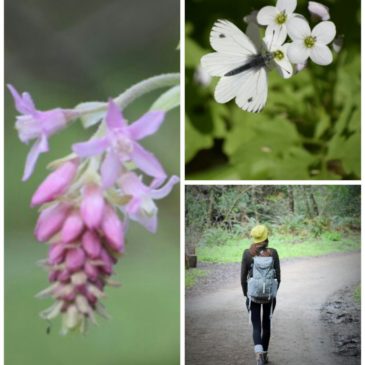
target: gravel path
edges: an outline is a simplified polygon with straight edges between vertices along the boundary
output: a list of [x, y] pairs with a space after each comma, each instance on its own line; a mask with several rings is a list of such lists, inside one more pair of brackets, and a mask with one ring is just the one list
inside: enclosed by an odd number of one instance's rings
[[[279, 291], [277, 307], [273, 318], [272, 337], [270, 347], [270, 365], [288, 364], [313, 365], [343, 365], [343, 358], [335, 354], [335, 348], [328, 330], [321, 321], [321, 309], [331, 295], [347, 286], [352, 287], [360, 281], [360, 252], [291, 260], [282, 262], [282, 283]], [[255, 364], [252, 341], [252, 331], [245, 308], [239, 278], [240, 264], [199, 266], [210, 271], [211, 275], [200, 279], [197, 286], [187, 291], [186, 302], [186, 343], [186, 365], [244, 365]], [[346, 365], [361, 364], [357, 358], [346, 358]]]

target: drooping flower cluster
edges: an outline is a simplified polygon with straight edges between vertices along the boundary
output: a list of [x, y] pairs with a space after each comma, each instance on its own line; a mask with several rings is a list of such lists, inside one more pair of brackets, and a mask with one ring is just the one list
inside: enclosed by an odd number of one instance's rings
[[[107, 285], [118, 285], [111, 279], [115, 265], [125, 250], [125, 235], [127, 230], [128, 220], [136, 221], [153, 233], [157, 231], [157, 219], [158, 209], [154, 201], [168, 195], [175, 184], [180, 180], [175, 175], [163, 185], [167, 175], [156, 157], [140, 145], [138, 141], [157, 132], [164, 119], [165, 113], [162, 109], [148, 112], [135, 122], [128, 125], [116, 101], [123, 105], [123, 95], [106, 103], [98, 103], [95, 113], [83, 107], [70, 110], [57, 109], [41, 112], [36, 110], [29, 94], [24, 92], [21, 97], [13, 86], [9, 86], [15, 102], [16, 108], [23, 115], [18, 117], [16, 124], [21, 141], [26, 142], [32, 139], [37, 139], [36, 145], [46, 144], [47, 148], [32, 147], [37, 151], [28, 156], [24, 178], [29, 178], [40, 152], [48, 150], [47, 138], [66, 126], [70, 122], [83, 117], [83, 111], [93, 120], [93, 124], [101, 120], [99, 129], [89, 141], [75, 144], [72, 149], [74, 153], [50, 164], [53, 170], [41, 184], [33, 195], [31, 203], [33, 207], [40, 206], [40, 213], [34, 233], [38, 241], [49, 245], [48, 257], [40, 263], [48, 270], [50, 286], [38, 294], [39, 298], [51, 298], [55, 301], [52, 306], [42, 312], [40, 316], [48, 321], [62, 315], [62, 335], [72, 331], [84, 332], [89, 322], [96, 323], [96, 313], [104, 317], [109, 317], [100, 300], [105, 296], [104, 291]], [[147, 185], [143, 184], [143, 173], [153, 180]], [[171, 78], [171, 85], [179, 82], [178, 74]], [[165, 78], [162, 85], [156, 84], [155, 88], [168, 85]], [[104, 109], [104, 115], [100, 116], [100, 104]]]

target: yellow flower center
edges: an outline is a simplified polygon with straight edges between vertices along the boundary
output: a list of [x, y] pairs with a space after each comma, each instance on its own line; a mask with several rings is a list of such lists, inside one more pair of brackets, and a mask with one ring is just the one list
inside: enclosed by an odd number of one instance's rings
[[285, 23], [287, 19], [287, 14], [286, 16], [285, 11], [284, 11], [280, 13], [276, 16], [276, 23], [280, 25], [284, 24]]
[[312, 36], [309, 36], [304, 39], [304, 44], [307, 48], [311, 48], [315, 45], [316, 41], [316, 38]]
[[284, 58], [284, 53], [282, 51], [278, 50], [273, 53], [274, 58], [280, 61], [281, 60]]

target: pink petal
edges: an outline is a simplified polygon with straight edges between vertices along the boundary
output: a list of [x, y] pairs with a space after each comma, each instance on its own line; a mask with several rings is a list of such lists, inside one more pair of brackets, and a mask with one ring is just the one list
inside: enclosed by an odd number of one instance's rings
[[140, 145], [137, 143], [133, 143], [133, 150], [130, 156], [131, 158], [140, 169], [148, 175], [154, 177], [158, 177], [156, 178], [162, 179], [166, 178], [166, 174], [162, 166], [155, 156], [150, 152], [146, 150]]
[[112, 130], [115, 129], [119, 129], [125, 127], [127, 127], [127, 124], [123, 117], [121, 112], [117, 104], [111, 99], [110, 99], [108, 104], [108, 108], [106, 116], [106, 121], [108, 128]]
[[64, 223], [62, 229], [61, 234], [61, 238], [63, 242], [68, 243], [73, 241], [77, 239], [82, 232], [84, 227], [84, 224], [79, 212], [75, 211], [70, 214], [69, 214]]
[[176, 176], [172, 176], [169, 181], [165, 184], [165, 186], [157, 190], [151, 190], [149, 194], [152, 199], [161, 199], [167, 196], [171, 191], [174, 185], [179, 182], [180, 178]]
[[102, 229], [104, 233], [111, 248], [119, 252], [124, 252], [124, 236], [123, 225], [118, 216], [113, 209], [109, 206], [107, 206], [104, 215], [102, 223]]
[[116, 181], [122, 170], [122, 166], [120, 161], [118, 157], [113, 151], [109, 151], [103, 161], [101, 168], [102, 185], [104, 189], [111, 188], [109, 187], [113, 186]]
[[143, 226], [150, 232], [152, 233], [156, 233], [157, 229], [157, 214], [155, 214], [152, 216], [148, 216], [141, 214], [135, 214], [137, 215], [130, 216], [130, 218], [138, 222]]
[[80, 208], [81, 214], [84, 221], [87, 227], [94, 229], [99, 227], [102, 220], [103, 215], [104, 211], [104, 199], [100, 187], [95, 185], [89, 185], [84, 188], [83, 199]]
[[83, 157], [88, 157], [97, 155], [105, 151], [106, 148], [109, 147], [109, 142], [108, 140], [105, 136], [104, 138], [96, 139], [88, 140], [90, 141], [74, 144], [72, 147], [73, 150], [78, 156]]
[[92, 231], [86, 231], [83, 236], [82, 239], [82, 245], [86, 253], [90, 258], [94, 259], [98, 257], [99, 257], [101, 250], [101, 244], [99, 236], [94, 232]]
[[80, 269], [81, 269], [85, 262], [86, 257], [84, 251], [80, 248], [69, 249], [66, 255], [65, 263], [68, 270], [72, 272], [74, 272]]
[[123, 192], [128, 195], [132, 195], [134, 197], [139, 197], [147, 193], [149, 190], [142, 182], [136, 174], [132, 172], [128, 172], [128, 173], [123, 174], [120, 180], [120, 182]]
[[145, 114], [139, 119], [129, 126], [128, 129], [131, 135], [131, 138], [135, 140], [139, 140], [144, 138], [157, 132], [161, 125], [164, 120], [165, 113], [161, 111], [152, 111]]
[[78, 163], [74, 160], [68, 161], [63, 164], [53, 172], [43, 181], [34, 194], [32, 198], [32, 206], [43, 204], [49, 202], [53, 200], [57, 197], [61, 195], [66, 191], [74, 177], [77, 171]]
[[68, 204], [62, 203], [50, 207], [42, 211], [38, 219], [35, 230], [35, 236], [40, 242], [44, 242], [48, 240], [60, 230], [63, 224], [68, 212], [70, 208]]
[[34, 170], [37, 161], [40, 154], [48, 151], [48, 146], [47, 137], [44, 135], [42, 135], [41, 138], [36, 141], [33, 145], [29, 153], [28, 154], [26, 161], [24, 173], [22, 179], [24, 181], [28, 180], [29, 178], [32, 174]]
[[23, 97], [21, 97], [15, 88], [10, 84], [7, 85], [7, 86], [13, 97], [17, 111], [23, 114], [33, 114], [36, 110], [32, 99], [28, 93], [23, 93]]

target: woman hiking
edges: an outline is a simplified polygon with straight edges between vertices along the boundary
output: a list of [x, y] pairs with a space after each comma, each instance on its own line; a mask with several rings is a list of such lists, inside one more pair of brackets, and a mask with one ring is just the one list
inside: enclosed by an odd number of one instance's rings
[[253, 334], [254, 348], [256, 355], [257, 365], [262, 365], [268, 363], [268, 350], [270, 338], [271, 321], [271, 317], [276, 304], [276, 292], [280, 283], [280, 263], [277, 251], [273, 248], [268, 248], [268, 230], [266, 226], [262, 225], [257, 225], [251, 231], [251, 235], [253, 242], [249, 249], [245, 249], [243, 253], [241, 268], [241, 284], [246, 301], [246, 305], [249, 312], [251, 312], [251, 320], [253, 328]]

